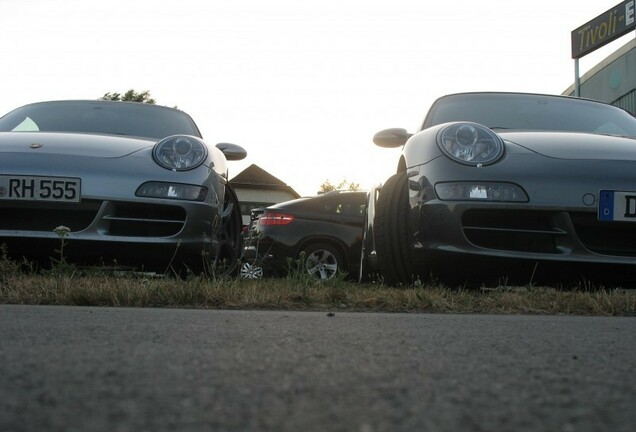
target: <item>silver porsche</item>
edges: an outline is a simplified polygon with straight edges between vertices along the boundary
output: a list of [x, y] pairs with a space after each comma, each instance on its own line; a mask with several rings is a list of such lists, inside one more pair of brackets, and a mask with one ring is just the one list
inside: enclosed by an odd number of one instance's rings
[[360, 280], [379, 275], [387, 284], [398, 285], [431, 278], [458, 284], [470, 283], [529, 284], [543, 281], [582, 285], [589, 282], [632, 284], [636, 281], [636, 118], [620, 108], [595, 101], [551, 95], [485, 92], [448, 95], [435, 100], [418, 132], [411, 134], [404, 129], [389, 129], [376, 133], [373, 141], [381, 147], [403, 147], [395, 174], [369, 193], [363, 245]]
[[228, 184], [227, 160], [239, 160], [246, 156], [245, 149], [233, 144], [207, 145], [194, 121], [184, 111], [150, 104], [106, 101], [79, 100], [34, 103], [16, 109], [0, 118], [0, 241], [10, 256], [32, 260], [49, 259], [64, 240], [64, 259], [77, 264], [117, 266], [163, 272], [171, 269], [180, 272], [187, 268], [196, 271], [219, 268], [221, 262], [227, 264], [237, 259], [241, 251], [241, 215], [236, 195]]

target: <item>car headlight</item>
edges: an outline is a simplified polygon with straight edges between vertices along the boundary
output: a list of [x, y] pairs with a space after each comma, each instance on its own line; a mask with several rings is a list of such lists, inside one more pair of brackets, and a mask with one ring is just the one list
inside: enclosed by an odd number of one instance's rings
[[461, 122], [448, 125], [441, 130], [437, 137], [438, 145], [443, 152], [452, 159], [458, 162], [469, 165], [476, 166], [486, 165], [494, 163], [502, 156], [504, 148], [503, 142], [499, 136], [490, 129], [479, 124], [466, 122]]
[[170, 170], [179, 171], [184, 171], [193, 169], [202, 164], [207, 155], [207, 147], [202, 141], [195, 137], [184, 135], [175, 135], [163, 139], [154, 146], [153, 153], [153, 159], [162, 167]]

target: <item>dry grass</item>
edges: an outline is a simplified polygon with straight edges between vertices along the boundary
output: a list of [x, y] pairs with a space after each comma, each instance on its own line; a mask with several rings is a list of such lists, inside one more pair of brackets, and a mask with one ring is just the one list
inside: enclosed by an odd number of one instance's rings
[[185, 280], [175, 277], [154, 277], [150, 275], [128, 273], [121, 275], [103, 268], [80, 272], [61, 255], [50, 270], [38, 270], [25, 263], [16, 263], [8, 259], [4, 247], [0, 245], [0, 304], [67, 305], [135, 307], [165, 307], [334, 311], [335, 310], [393, 312], [523, 314], [558, 314], [581, 315], [636, 316], [636, 290], [608, 289], [588, 285], [577, 288], [561, 289], [534, 286], [470, 289], [450, 288], [439, 285], [417, 285], [396, 289], [379, 283], [359, 284], [348, 282], [341, 277], [322, 283], [308, 276], [306, 272], [291, 265], [288, 278], [251, 280], [222, 277], [191, 277]]
[[132, 307], [177, 307], [198, 308], [302, 310], [332, 311], [336, 310], [398, 312], [520, 314], [550, 314], [636, 316], [636, 290], [614, 290], [585, 288], [563, 290], [546, 287], [502, 287], [491, 289], [452, 289], [441, 286], [419, 286], [397, 289], [378, 284], [357, 284], [338, 280], [322, 283], [305, 278], [247, 280], [226, 278], [193, 277], [187, 280], [175, 278], [157, 278], [134, 275], [119, 277], [101, 274], [33, 274], [11, 271], [0, 276], [0, 303], [9, 304], [113, 306]]

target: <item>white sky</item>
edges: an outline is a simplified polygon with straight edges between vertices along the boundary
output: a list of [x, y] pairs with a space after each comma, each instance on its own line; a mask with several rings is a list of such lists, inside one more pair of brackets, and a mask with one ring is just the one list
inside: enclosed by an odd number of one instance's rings
[[[384, 180], [395, 170], [399, 151], [376, 148], [372, 143], [372, 134], [387, 127], [404, 127], [414, 132], [434, 99], [447, 93], [488, 90], [519, 91], [561, 94], [575, 79], [570, 42], [571, 31], [621, 2], [617, 0], [459, 0], [451, 1], [417, 0], [268, 0], [0, 0], [0, 114], [29, 102], [63, 99], [96, 99], [108, 92], [149, 91], [160, 105], [177, 106], [194, 117], [208, 143], [230, 142], [242, 145], [248, 152], [247, 160], [230, 163], [230, 178], [254, 162], [304, 195], [314, 194], [325, 179], [337, 184], [343, 179], [359, 183], [364, 189]], [[633, 37], [632, 33], [580, 60], [581, 75]]]

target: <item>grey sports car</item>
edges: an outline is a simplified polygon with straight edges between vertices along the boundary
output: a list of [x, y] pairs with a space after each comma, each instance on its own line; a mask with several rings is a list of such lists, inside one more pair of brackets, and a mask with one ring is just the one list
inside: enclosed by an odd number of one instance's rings
[[87, 100], [43, 102], [27, 105], [14, 110], [0, 118], [0, 244], [4, 244], [10, 256], [36, 260], [49, 258], [60, 245], [60, 235], [65, 236], [64, 258], [76, 264], [112, 264], [162, 272], [172, 268], [180, 272], [187, 268], [197, 271], [216, 268], [220, 262], [227, 264], [238, 258], [241, 251], [241, 216], [236, 196], [228, 184], [226, 161], [243, 159], [247, 153], [240, 146], [229, 144], [206, 145], [197, 126], [188, 114], [179, 110], [150, 104]]
[[506, 283], [525, 284], [538, 282], [583, 283], [594, 281], [629, 284], [636, 280], [636, 118], [620, 108], [590, 100], [548, 95], [488, 92], [446, 95], [434, 102], [419, 131], [411, 135], [403, 129], [389, 129], [376, 133], [373, 142], [382, 147], [403, 147], [394, 175], [369, 193], [363, 245], [360, 279], [365, 280], [372, 274], [379, 274], [387, 284], [397, 285], [435, 278], [452, 283]]

